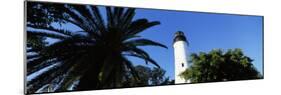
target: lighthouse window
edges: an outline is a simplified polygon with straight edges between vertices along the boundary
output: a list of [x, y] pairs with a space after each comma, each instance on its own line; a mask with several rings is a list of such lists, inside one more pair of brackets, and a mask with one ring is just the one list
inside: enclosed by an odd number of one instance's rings
[[182, 67], [184, 67], [184, 63], [182, 63]]

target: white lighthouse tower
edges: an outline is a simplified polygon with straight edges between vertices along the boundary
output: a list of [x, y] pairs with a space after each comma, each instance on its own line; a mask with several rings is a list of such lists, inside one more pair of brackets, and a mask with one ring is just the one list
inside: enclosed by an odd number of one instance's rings
[[179, 75], [189, 67], [187, 54], [188, 50], [187, 52], [187, 46], [188, 42], [183, 32], [179, 31], [175, 33], [175, 36], [173, 42], [174, 51], [175, 65], [175, 84], [184, 83], [188, 83], [191, 81], [185, 81], [185, 79], [180, 77]]

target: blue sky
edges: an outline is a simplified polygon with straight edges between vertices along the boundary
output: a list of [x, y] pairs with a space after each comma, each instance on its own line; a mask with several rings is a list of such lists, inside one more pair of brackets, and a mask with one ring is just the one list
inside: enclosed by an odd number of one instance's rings
[[[262, 48], [262, 36], [263, 28], [262, 30], [263, 21], [261, 16], [243, 16], [239, 15], [219, 14], [208, 13], [190, 12], [177, 11], [157, 10], [137, 9], [135, 18], [146, 18], [151, 21], [159, 21], [162, 23], [159, 25], [151, 28], [141, 33], [143, 37], [159, 42], [169, 47], [169, 49], [164, 49], [156, 47], [146, 47], [144, 48], [151, 56], [154, 59], [166, 70], [167, 76], [173, 79], [174, 77], [174, 57], [172, 43], [173, 38], [176, 31], [183, 31], [187, 37], [190, 43], [188, 49], [189, 53], [187, 54], [202, 52], [209, 52], [210, 50], [219, 48], [224, 50], [237, 48], [241, 48], [245, 54], [254, 60], [253, 63], [257, 70], [262, 73], [263, 69]], [[135, 62], [140, 63], [142, 60], [135, 60]]]
[[[166, 71], [166, 76], [168, 76], [172, 79], [174, 79], [174, 57], [172, 43], [175, 31], [183, 31], [187, 37], [189, 41], [188, 54], [195, 53], [204, 52], [208, 52], [213, 49], [217, 49], [219, 48], [224, 50], [237, 48], [241, 48], [245, 54], [254, 60], [253, 63], [257, 70], [262, 73], [263, 69], [262, 50], [262, 36], [263, 28], [262, 30], [263, 21], [261, 16], [245, 16], [237, 15], [221, 14], [207, 13], [191, 12], [175, 11], [161, 10], [141, 9], [137, 9], [136, 14], [134, 19], [146, 18], [150, 21], [160, 21], [160, 25], [150, 28], [139, 34], [140, 35], [145, 38], [162, 43], [168, 47], [168, 49], [158, 47], [148, 46], [142, 48], [148, 52], [153, 59], [157, 61], [160, 66]], [[138, 65], [140, 64], [145, 65], [145, 61], [135, 58], [131, 58], [129, 59]], [[79, 28], [74, 26], [70, 24], [67, 24], [62, 27], [72, 30], [80, 30]], [[102, 15], [105, 16], [105, 12], [104, 8], [101, 8]], [[150, 67], [153, 67], [153, 65], [146, 65]]]

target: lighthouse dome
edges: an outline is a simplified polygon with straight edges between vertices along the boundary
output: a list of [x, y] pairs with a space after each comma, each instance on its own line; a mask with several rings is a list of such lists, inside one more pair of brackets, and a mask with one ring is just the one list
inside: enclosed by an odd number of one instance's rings
[[185, 36], [183, 32], [181, 31], [179, 31], [175, 33], [175, 36], [173, 42], [174, 43], [178, 41], [187, 41]]

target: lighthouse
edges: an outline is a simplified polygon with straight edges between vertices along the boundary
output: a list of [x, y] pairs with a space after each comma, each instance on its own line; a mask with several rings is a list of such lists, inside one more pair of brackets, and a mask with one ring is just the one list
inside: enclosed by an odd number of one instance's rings
[[191, 81], [185, 81], [185, 79], [180, 77], [179, 75], [189, 67], [188, 61], [188, 57], [187, 55], [188, 51], [187, 46], [188, 46], [188, 42], [187, 39], [182, 31], [177, 31], [179, 32], [176, 32], [173, 40], [174, 54], [174, 59], [175, 63], [174, 61], [175, 67], [175, 84], [184, 83], [188, 83]]

